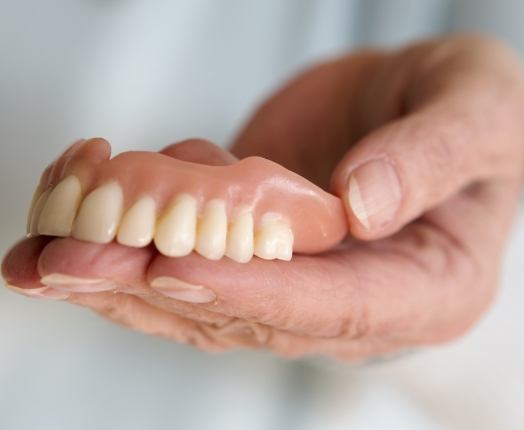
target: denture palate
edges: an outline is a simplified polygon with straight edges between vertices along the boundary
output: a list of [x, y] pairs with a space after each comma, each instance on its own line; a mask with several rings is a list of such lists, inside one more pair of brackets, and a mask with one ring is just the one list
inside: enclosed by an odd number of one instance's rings
[[219, 260], [225, 256], [240, 263], [247, 263], [254, 255], [263, 259], [291, 260], [293, 252], [312, 253], [323, 251], [337, 244], [348, 233], [341, 200], [327, 193], [305, 179], [268, 160], [250, 157], [228, 166], [209, 166], [177, 160], [161, 154], [146, 152], [127, 152], [108, 160], [90, 165], [91, 175], [75, 174], [74, 166], [69, 171], [65, 171], [55, 187], [41, 182], [32, 200], [28, 221], [28, 236], [43, 235], [74, 238], [85, 241], [104, 244], [114, 240], [123, 245], [133, 247], [145, 247], [153, 242], [160, 253], [169, 257], [182, 257], [194, 251], [210, 260]]

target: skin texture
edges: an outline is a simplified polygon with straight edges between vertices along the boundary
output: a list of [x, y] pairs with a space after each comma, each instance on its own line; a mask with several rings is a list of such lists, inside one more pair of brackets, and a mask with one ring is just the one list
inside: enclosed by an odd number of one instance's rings
[[[342, 201], [298, 175], [269, 160], [258, 157], [249, 157], [239, 161], [234, 157], [220, 153], [221, 166], [215, 161], [214, 165], [183, 161], [162, 153], [144, 152], [135, 151], [122, 153], [110, 159], [110, 147], [108, 142], [102, 139], [92, 139], [74, 145], [61, 156], [50, 170], [45, 170], [38, 188], [40, 194], [71, 174], [80, 180], [84, 196], [93, 190], [111, 181], [117, 181], [123, 189], [125, 211], [143, 195], [151, 196], [156, 202], [157, 212], [161, 213], [175, 196], [181, 193], [187, 193], [195, 197], [199, 203], [199, 212], [203, 212], [204, 204], [215, 197], [225, 200], [229, 218], [234, 215], [235, 208], [246, 207], [254, 214], [255, 228], [259, 227], [263, 215], [271, 212], [280, 214], [288, 220], [294, 235], [294, 251], [305, 253], [318, 253], [336, 246], [347, 234], [347, 222]], [[207, 154], [208, 143], [189, 140], [185, 145], [203, 145], [201, 156]]]
[[[58, 294], [54, 288], [43, 289], [40, 277], [55, 272], [87, 278], [107, 278], [119, 292], [77, 293], [77, 286], [60, 286], [68, 295], [67, 301], [85, 306], [116, 322], [147, 333], [160, 335], [214, 352], [240, 346], [270, 349], [286, 357], [322, 354], [339, 360], [354, 361], [418, 346], [449, 341], [464, 333], [480, 318], [494, 298], [504, 245], [516, 207], [524, 165], [524, 84], [521, 67], [515, 55], [500, 43], [477, 37], [460, 37], [420, 43], [397, 52], [359, 52], [309, 69], [283, 87], [259, 109], [236, 140], [231, 151], [240, 158], [256, 154], [273, 160], [340, 196], [348, 206], [348, 180], [355, 168], [372, 159], [384, 160], [394, 169], [400, 185], [398, 209], [381, 213], [366, 228], [352, 206], [345, 208], [353, 237], [331, 251], [312, 256], [296, 255], [291, 262], [254, 260], [240, 265], [226, 259], [213, 263], [194, 254], [178, 259], [165, 258], [150, 248], [132, 249], [115, 244], [97, 245], [66, 239], [33, 238], [22, 241], [6, 256], [2, 268], [4, 279], [26, 291], [39, 287], [37, 296]], [[217, 299], [209, 303], [192, 304], [164, 297], [148, 284], [159, 276], [168, 276], [213, 290]], [[204, 142], [171, 146], [163, 152], [177, 159], [213, 164], [226, 163], [231, 156]]]

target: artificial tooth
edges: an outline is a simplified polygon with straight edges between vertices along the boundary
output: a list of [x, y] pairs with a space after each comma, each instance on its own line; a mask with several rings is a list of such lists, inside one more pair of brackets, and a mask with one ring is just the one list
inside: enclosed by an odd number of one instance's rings
[[37, 202], [42, 193], [42, 186], [39, 184], [35, 190], [33, 194], [29, 208], [27, 219], [27, 227], [26, 231], [28, 236], [32, 235], [31, 234], [31, 222], [33, 213]]
[[278, 215], [274, 214], [267, 214], [255, 236], [255, 249], [254, 254], [263, 259], [279, 259], [288, 261], [292, 259], [293, 239], [293, 234], [291, 229], [286, 221]]
[[120, 185], [116, 182], [109, 182], [96, 189], [86, 196], [82, 203], [76, 220], [73, 227], [73, 237], [82, 240], [99, 243], [109, 243], [114, 239], [122, 215], [123, 201], [123, 193]]
[[68, 237], [71, 233], [72, 227], [82, 196], [82, 190], [80, 182], [76, 176], [70, 175], [61, 181], [51, 192], [40, 214], [38, 224], [38, 234], [62, 237]]
[[152, 241], [155, 229], [156, 215], [156, 205], [153, 198], [146, 196], [136, 201], [131, 208], [128, 209], [121, 221], [117, 237], [117, 241], [124, 245], [134, 247], [142, 247], [146, 246]]
[[38, 235], [38, 226], [40, 215], [43, 209], [51, 191], [52, 190], [48, 189], [42, 193], [35, 203], [33, 211], [31, 217], [29, 232], [28, 236], [32, 237]]
[[197, 205], [196, 199], [192, 196], [188, 194], [180, 194], [167, 209], [158, 221], [154, 237], [154, 241], [157, 248], [162, 254], [172, 257], [178, 257], [187, 255], [191, 253], [195, 245], [196, 237]]
[[206, 207], [202, 218], [199, 223], [198, 228], [195, 249], [199, 254], [211, 260], [219, 260], [224, 256], [226, 249], [227, 225], [227, 221], [226, 206], [224, 200], [215, 199], [209, 201]]
[[226, 255], [230, 258], [240, 263], [245, 263], [251, 260], [254, 250], [253, 216], [250, 210], [241, 210], [234, 218], [229, 226]]

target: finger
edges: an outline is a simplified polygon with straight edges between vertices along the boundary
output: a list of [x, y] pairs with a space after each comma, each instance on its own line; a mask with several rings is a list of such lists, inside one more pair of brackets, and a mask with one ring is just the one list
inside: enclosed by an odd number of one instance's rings
[[46, 286], [41, 283], [37, 268], [38, 257], [50, 239], [43, 237], [39, 237], [22, 241], [15, 245], [6, 255], [2, 263], [2, 276], [6, 282], [6, 286], [12, 291], [32, 298], [62, 300], [69, 297], [69, 293], [57, 290]]
[[39, 237], [21, 241], [11, 248], [5, 256], [2, 262], [2, 276], [7, 284], [13, 285], [22, 288], [31, 288], [42, 287], [40, 281], [40, 277], [37, 266], [38, 257], [50, 240], [49, 238], [42, 236]]
[[522, 145], [518, 142], [522, 132], [521, 118], [524, 114], [524, 108], [517, 94], [522, 93], [522, 84], [514, 77], [498, 76], [475, 62], [474, 66], [458, 64], [449, 72], [450, 64], [441, 65], [413, 90], [412, 100], [406, 101], [409, 114], [369, 134], [348, 151], [333, 173], [331, 189], [344, 199], [352, 233], [362, 239], [375, 239], [392, 234], [429, 209], [433, 208], [472, 183], [495, 179], [514, 179], [521, 174]]
[[144, 276], [148, 265], [155, 252], [152, 247], [140, 248], [133, 248], [120, 245], [116, 243], [102, 244], [97, 244], [80, 241], [70, 238], [52, 240], [42, 251], [38, 259], [38, 271], [42, 283], [53, 288], [76, 292], [91, 292], [121, 290], [138, 294], [146, 294], [149, 290], [145, 287]]
[[56, 159], [52, 166], [51, 170], [48, 175], [44, 175], [43, 180], [46, 180], [42, 184], [45, 188], [52, 184], [56, 184], [58, 180], [62, 177], [64, 171], [70, 163], [81, 159], [96, 163], [110, 158], [111, 152], [111, 146], [107, 140], [100, 138], [93, 138], [89, 139], [80, 139], [64, 151], [62, 155]]
[[[173, 300], [159, 294], [148, 285], [146, 276], [150, 262], [158, 255], [154, 247], [140, 248], [133, 248], [114, 243], [103, 245], [79, 241], [71, 238], [52, 240], [42, 249], [29, 255], [18, 250], [13, 250], [13, 258], [4, 260], [5, 274], [10, 282], [25, 288], [33, 286], [46, 286], [54, 290], [76, 294], [83, 293], [87, 295], [102, 292], [116, 292], [134, 295], [160, 309], [185, 316], [187, 318], [206, 323], [220, 325], [226, 324], [231, 318], [215, 314], [204, 309], [199, 309], [186, 302]], [[19, 260], [31, 265], [33, 272], [30, 285], [23, 282], [19, 274]], [[24, 242], [28, 246], [37, 239], [28, 239]]]
[[208, 141], [201, 139], [190, 139], [167, 146], [159, 152], [168, 156], [185, 161], [209, 165], [226, 165], [235, 163], [238, 159], [234, 155], [222, 148]]

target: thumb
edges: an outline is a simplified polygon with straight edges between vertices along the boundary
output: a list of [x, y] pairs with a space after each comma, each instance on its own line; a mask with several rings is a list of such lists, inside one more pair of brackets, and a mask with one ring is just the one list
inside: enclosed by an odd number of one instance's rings
[[[480, 182], [498, 174], [506, 175], [517, 170], [510, 167], [514, 165], [512, 145], [515, 141], [515, 115], [508, 114], [508, 109], [481, 107], [484, 111], [482, 115], [476, 115], [475, 107], [455, 106], [448, 101], [432, 105], [374, 131], [349, 150], [336, 168], [331, 179], [331, 188], [345, 203], [352, 234], [361, 239], [375, 239], [387, 236], [399, 230], [406, 224], [474, 182]], [[485, 120], [486, 116], [491, 119], [488, 125]]]

